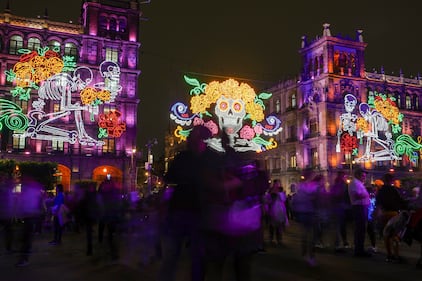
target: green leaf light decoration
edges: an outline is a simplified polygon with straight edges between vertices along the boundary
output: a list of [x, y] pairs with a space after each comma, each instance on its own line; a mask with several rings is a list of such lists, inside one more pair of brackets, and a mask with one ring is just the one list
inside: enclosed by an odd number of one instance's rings
[[0, 99], [0, 131], [3, 127], [3, 123], [12, 131], [21, 131], [25, 130], [28, 126], [29, 121], [26, 115], [22, 113], [22, 108], [16, 104], [8, 100]]

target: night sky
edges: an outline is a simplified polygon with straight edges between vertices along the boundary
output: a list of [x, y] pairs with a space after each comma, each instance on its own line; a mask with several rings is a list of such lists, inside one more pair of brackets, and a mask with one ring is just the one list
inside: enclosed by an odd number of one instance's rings
[[[365, 55], [366, 70], [370, 71], [374, 69], [379, 72], [383, 65], [386, 74], [398, 75], [401, 68], [406, 78], [422, 73], [422, 64], [420, 16], [416, 1], [403, 0], [399, 2], [380, 0], [332, 1], [294, 1], [290, 2], [278, 0], [215, 0], [211, 1], [195, 0], [151, 0], [151, 3], [141, 5], [143, 11], [140, 31], [141, 47], [140, 68], [142, 72], [140, 79], [139, 135], [138, 148], [144, 150], [147, 140], [158, 138], [158, 144], [154, 149], [156, 157], [162, 154], [164, 143], [164, 136], [169, 124], [169, 107], [176, 101], [187, 101], [190, 88], [183, 80], [184, 74], [207, 83], [213, 80], [223, 81], [230, 77], [250, 84], [258, 92], [274, 84], [278, 81], [298, 74], [300, 67], [299, 49], [302, 35], [306, 35], [310, 41], [322, 35], [323, 23], [330, 23], [332, 36], [339, 35], [355, 38], [356, 29], [363, 29], [364, 42], [368, 43]], [[32, 1], [24, 0], [11, 0], [11, 9], [13, 14], [32, 17], [43, 14], [47, 7], [50, 20], [78, 22], [81, 1], [43, 0]], [[1, 0], [0, 10], [4, 8], [6, 1]]]

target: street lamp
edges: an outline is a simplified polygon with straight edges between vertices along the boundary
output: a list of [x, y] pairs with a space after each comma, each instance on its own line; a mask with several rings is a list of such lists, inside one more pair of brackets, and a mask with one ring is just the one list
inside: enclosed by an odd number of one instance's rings
[[148, 173], [147, 182], [147, 192], [146, 196], [148, 196], [151, 194], [152, 186], [152, 166], [153, 162], [152, 147], [158, 143], [156, 138], [153, 139], [148, 141], [146, 145], [148, 152], [147, 156], [148, 158], [146, 164], [145, 162], [145, 167]]

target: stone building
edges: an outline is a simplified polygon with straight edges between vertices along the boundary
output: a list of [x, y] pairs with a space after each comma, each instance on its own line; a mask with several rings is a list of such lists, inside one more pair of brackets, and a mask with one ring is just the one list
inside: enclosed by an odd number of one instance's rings
[[[327, 184], [333, 180], [337, 171], [343, 170], [349, 173], [357, 164], [369, 170], [369, 180], [373, 181], [389, 171], [393, 171], [401, 178], [417, 178], [419, 174], [420, 159], [417, 142], [421, 140], [422, 91], [421, 77], [405, 78], [401, 72], [399, 76], [387, 75], [382, 68], [379, 72], [368, 72], [365, 67], [365, 49], [367, 45], [363, 38], [363, 30], [357, 30], [355, 38], [332, 36], [329, 24], [324, 24], [322, 35], [311, 41], [304, 37], [299, 51], [302, 61], [301, 71], [297, 78], [281, 82], [268, 89], [273, 95], [267, 106], [267, 111], [279, 116], [283, 123], [283, 131], [278, 137], [278, 147], [262, 154], [272, 180], [279, 179], [290, 193], [290, 186], [300, 181], [303, 169], [312, 169], [327, 176]], [[340, 122], [345, 111], [345, 97], [351, 97], [357, 105], [351, 114], [360, 117], [358, 105], [370, 103], [376, 93], [382, 93], [386, 97], [394, 101], [403, 117], [401, 125], [402, 133], [408, 135], [416, 142], [414, 154], [398, 156], [386, 150], [388, 155], [377, 157], [384, 152], [383, 148], [374, 148], [374, 143], [368, 145], [368, 154], [363, 147], [368, 140], [369, 133], [364, 135], [355, 148], [360, 151], [355, 156], [351, 150], [338, 149], [340, 141], [339, 128], [342, 128]], [[377, 134], [381, 144], [391, 141], [387, 132]], [[370, 148], [376, 150], [371, 152]]]
[[[1, 155], [2, 159], [14, 159], [18, 161], [48, 161], [58, 163], [58, 181], [63, 183], [67, 191], [71, 190], [72, 183], [79, 180], [92, 179], [101, 182], [109, 175], [125, 190], [134, 190], [136, 186], [136, 156], [137, 122], [139, 62], [139, 24], [141, 12], [138, 1], [111, 1], [94, 0], [82, 1], [81, 24], [50, 21], [46, 12], [45, 17], [31, 18], [21, 17], [13, 14], [8, 3], [0, 18], [0, 93]], [[28, 126], [16, 127], [12, 117], [5, 115], [10, 108], [22, 113], [22, 122]]]

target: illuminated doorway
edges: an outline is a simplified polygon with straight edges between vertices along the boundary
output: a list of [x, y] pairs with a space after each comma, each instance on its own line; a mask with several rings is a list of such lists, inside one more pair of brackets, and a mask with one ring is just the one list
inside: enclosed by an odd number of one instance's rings
[[99, 184], [108, 178], [110, 178], [116, 183], [117, 187], [121, 189], [122, 187], [123, 174], [121, 170], [117, 168], [112, 166], [104, 165], [105, 166], [100, 166], [94, 169], [93, 174], [93, 180], [97, 182]]

